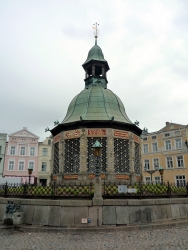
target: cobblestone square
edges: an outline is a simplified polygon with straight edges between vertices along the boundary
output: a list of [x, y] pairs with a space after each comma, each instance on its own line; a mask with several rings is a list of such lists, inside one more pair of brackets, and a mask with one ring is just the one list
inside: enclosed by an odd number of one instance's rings
[[120, 250], [124, 249], [135, 250], [139, 249], [146, 250], [144, 249], [159, 250], [183, 250], [188, 249], [188, 227], [184, 227], [180, 228], [162, 229], [128, 231], [102, 232], [83, 232], [69, 233], [65, 232], [59, 233], [40, 233], [30, 233], [14, 231], [9, 231], [5, 230], [0, 232], [0, 240], [1, 244], [0, 249], [3, 250], [11, 250], [15, 249], [20, 250], [30, 250], [37, 249], [53, 250], [57, 249], [80, 250], [113, 250], [115, 249]]

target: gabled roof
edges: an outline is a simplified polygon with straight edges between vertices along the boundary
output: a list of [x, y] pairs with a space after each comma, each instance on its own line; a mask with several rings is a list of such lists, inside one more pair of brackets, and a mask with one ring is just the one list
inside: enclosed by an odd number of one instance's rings
[[16, 137], [26, 137], [35, 138], [39, 139], [39, 137], [28, 130], [26, 130], [28, 129], [24, 127], [23, 129], [18, 131], [11, 134], [9, 134], [9, 137], [13, 136]]
[[169, 123], [171, 122], [165, 124], [167, 125], [158, 131], [161, 132], [159, 133], [164, 132], [177, 129], [183, 128], [187, 125], [185, 125], [174, 123]]

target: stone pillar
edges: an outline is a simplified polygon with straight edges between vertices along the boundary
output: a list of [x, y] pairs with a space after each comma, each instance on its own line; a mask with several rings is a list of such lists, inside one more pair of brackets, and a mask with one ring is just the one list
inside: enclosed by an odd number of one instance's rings
[[108, 174], [107, 179], [110, 180], [115, 180], [114, 165], [114, 144], [113, 131], [112, 129], [108, 129], [107, 136], [107, 172]]
[[64, 135], [62, 131], [61, 136], [59, 143], [59, 173], [63, 173], [64, 159]]
[[94, 191], [93, 204], [94, 206], [103, 205], [102, 190], [102, 185], [101, 178], [99, 177], [95, 177], [94, 184]]
[[87, 138], [85, 133], [85, 129], [82, 129], [82, 131], [80, 139], [80, 171], [78, 176], [79, 180], [86, 180], [87, 178]]
[[135, 183], [136, 181], [136, 177], [134, 169], [134, 165], [135, 149], [134, 141], [131, 137], [130, 142], [130, 146], [129, 144], [130, 152], [130, 183]]

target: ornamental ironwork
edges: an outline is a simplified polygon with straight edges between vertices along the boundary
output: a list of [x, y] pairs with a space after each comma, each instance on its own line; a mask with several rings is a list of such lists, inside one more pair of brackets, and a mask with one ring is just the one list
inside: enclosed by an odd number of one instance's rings
[[58, 142], [54, 144], [54, 161], [53, 170], [53, 174], [58, 174], [59, 172], [59, 142]]
[[87, 171], [90, 173], [95, 173], [95, 170], [97, 162], [97, 157], [94, 157], [93, 154], [93, 149], [92, 147], [96, 141], [97, 140], [99, 141], [102, 146], [102, 152], [101, 157], [98, 157], [99, 162], [98, 162], [100, 165], [100, 172], [106, 172], [107, 166], [107, 138], [98, 138], [94, 137], [96, 138], [88, 138], [87, 143], [88, 149], [87, 166]]
[[129, 141], [128, 139], [124, 139], [114, 138], [114, 171], [117, 173], [130, 173], [130, 168], [129, 164], [130, 160], [129, 149]]
[[80, 138], [77, 138], [73, 139], [65, 140], [65, 160], [64, 169], [64, 173], [78, 173], [80, 169]]
[[136, 174], [140, 174], [140, 152], [139, 148], [140, 148], [138, 143], [134, 142], [135, 149], [134, 160], [134, 171]]

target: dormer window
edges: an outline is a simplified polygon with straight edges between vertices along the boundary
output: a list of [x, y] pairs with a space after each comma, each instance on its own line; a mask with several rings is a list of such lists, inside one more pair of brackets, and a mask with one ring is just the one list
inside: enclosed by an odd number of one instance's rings
[[169, 137], [171, 135], [169, 133], [165, 133], [165, 137]]

